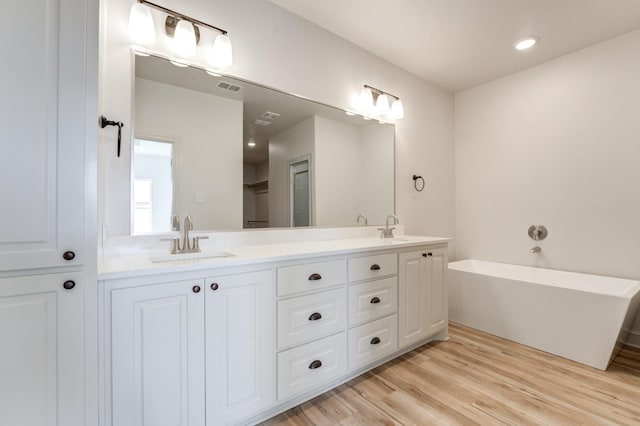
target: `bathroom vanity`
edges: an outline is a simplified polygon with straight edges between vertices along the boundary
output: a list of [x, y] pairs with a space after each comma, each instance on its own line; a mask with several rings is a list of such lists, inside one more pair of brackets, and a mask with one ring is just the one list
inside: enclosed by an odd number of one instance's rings
[[410, 350], [429, 341], [447, 339], [447, 295], [445, 284], [448, 239], [404, 236], [388, 239], [370, 237], [241, 246], [229, 249], [226, 257], [170, 261], [151, 263], [148, 253], [108, 256], [103, 259], [100, 274], [101, 403], [105, 425], [153, 424], [214, 425], [258, 422], [301, 403]]

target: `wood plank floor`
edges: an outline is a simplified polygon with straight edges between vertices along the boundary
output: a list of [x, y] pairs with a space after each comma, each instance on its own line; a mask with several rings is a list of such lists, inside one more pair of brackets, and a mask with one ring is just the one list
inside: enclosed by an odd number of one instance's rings
[[475, 330], [450, 323], [450, 341], [427, 344], [310, 401], [268, 420], [263, 425], [412, 425], [439, 424], [483, 425], [500, 424], [523, 425], [640, 425], [640, 351], [625, 348], [605, 373], [601, 371]]

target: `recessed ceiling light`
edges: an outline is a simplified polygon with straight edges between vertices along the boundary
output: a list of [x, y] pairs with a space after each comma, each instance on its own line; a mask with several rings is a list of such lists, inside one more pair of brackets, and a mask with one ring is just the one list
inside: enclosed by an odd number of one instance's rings
[[256, 145], [257, 144], [253, 141], [250, 141], [246, 144], [250, 147], [255, 147]]
[[515, 50], [520, 50], [520, 51], [529, 49], [535, 45], [539, 40], [539, 38], [534, 36], [532, 36], [517, 41], [514, 45]]

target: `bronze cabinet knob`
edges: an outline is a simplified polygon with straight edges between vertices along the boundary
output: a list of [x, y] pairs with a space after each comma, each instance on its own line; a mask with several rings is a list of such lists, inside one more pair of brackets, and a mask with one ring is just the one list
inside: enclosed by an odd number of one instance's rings
[[220, 287], [219, 286], [217, 283], [212, 283], [210, 286], [211, 290], [215, 291], [216, 290]]
[[74, 259], [76, 255], [75, 254], [73, 251], [65, 251], [62, 256], [64, 260], [70, 261]]
[[68, 280], [63, 283], [63, 288], [67, 290], [70, 290], [74, 288], [76, 284], [73, 280]]
[[201, 287], [197, 285], [195, 287], [194, 285], [192, 289], [194, 293], [199, 293], [201, 291]]

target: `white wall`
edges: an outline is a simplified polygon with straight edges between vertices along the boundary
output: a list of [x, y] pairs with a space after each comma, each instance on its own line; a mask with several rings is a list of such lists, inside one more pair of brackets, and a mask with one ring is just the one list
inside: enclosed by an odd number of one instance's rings
[[394, 212], [394, 197], [387, 194], [393, 194], [394, 188], [394, 176], [393, 171], [394, 157], [390, 154], [389, 141], [393, 139], [393, 128], [389, 126], [380, 126], [376, 122], [367, 126], [360, 128], [361, 150], [360, 158], [361, 166], [361, 187], [360, 192], [361, 196], [360, 209], [367, 216], [369, 224], [384, 224], [387, 216]]
[[308, 154], [312, 155], [311, 167], [312, 175], [312, 195], [314, 190], [313, 186], [314, 176], [313, 165], [316, 161], [313, 157], [314, 147], [314, 118], [312, 117], [303, 121], [279, 134], [272, 137], [269, 142], [269, 186], [268, 199], [269, 227], [288, 227], [290, 223], [289, 214], [289, 167], [288, 163], [292, 160]]
[[361, 148], [360, 133], [357, 127], [316, 116], [315, 121], [315, 157], [314, 162], [315, 198], [315, 225], [324, 227], [333, 226], [356, 225], [355, 219], [361, 212], [361, 165], [360, 158]]
[[[162, 4], [228, 30], [233, 43], [234, 65], [227, 72], [231, 74], [346, 109], [351, 107], [363, 84], [369, 84], [400, 96], [405, 106], [405, 118], [396, 124], [396, 202], [398, 214], [408, 233], [452, 236], [454, 231], [453, 98], [451, 94], [388, 62], [264, 0], [218, 0], [214, 2], [206, 0], [167, 0]], [[108, 117], [126, 122], [123, 131], [124, 147], [122, 159], [115, 159], [115, 131], [102, 131], [102, 149], [101, 176], [100, 223], [110, 222], [105, 215], [104, 190], [112, 188], [125, 193], [124, 199], [128, 201], [129, 181], [129, 159], [128, 149], [131, 125], [131, 80], [132, 60], [127, 32], [127, 22], [132, 0], [109, 0], [103, 3], [103, 29], [101, 67], [101, 112]], [[414, 192], [411, 176], [415, 173], [425, 176], [428, 187], [421, 193]], [[159, 36], [153, 50], [168, 51], [165, 36]], [[109, 209], [128, 208], [116, 204]], [[107, 169], [111, 172], [107, 181], [104, 174]], [[160, 21], [155, 23], [160, 32]]]
[[334, 226], [357, 225], [356, 220], [359, 214], [364, 214], [371, 225], [384, 223], [387, 215], [394, 212], [394, 159], [392, 146], [393, 136], [393, 126], [380, 126], [377, 122], [361, 127], [356, 127], [321, 117], [315, 117], [315, 178], [316, 226]]
[[[456, 179], [457, 211], [456, 219], [457, 257], [483, 259], [620, 277], [640, 279], [640, 108], [640, 31], [636, 31], [484, 85], [458, 93], [455, 98]], [[528, 239], [527, 228], [533, 224], [544, 224], [549, 230], [549, 238], [538, 243]], [[543, 248], [541, 256], [530, 255], [529, 249], [536, 244]], [[640, 319], [634, 328], [640, 331]]]
[[[135, 107], [136, 137], [174, 142], [175, 170], [174, 177], [174, 214], [191, 215], [196, 229], [237, 229], [242, 227], [242, 180], [243, 170], [235, 165], [242, 164], [242, 102], [139, 78], [135, 82]], [[128, 229], [129, 211], [114, 211], [110, 207], [118, 203], [112, 202], [106, 204], [110, 219], [109, 223], [112, 232]], [[118, 191], [107, 192], [109, 202], [122, 195]], [[205, 202], [195, 200], [198, 196], [204, 196]], [[202, 176], [208, 177], [203, 181]]]

